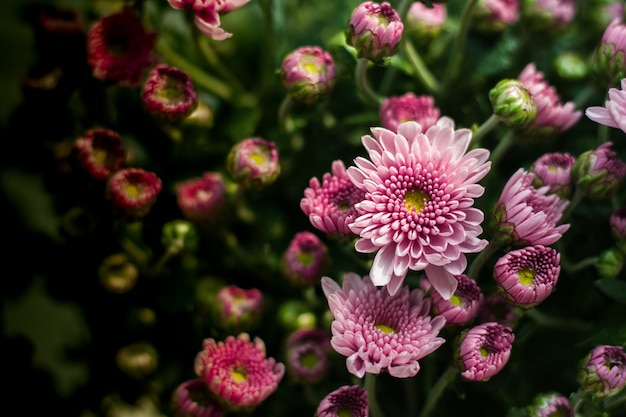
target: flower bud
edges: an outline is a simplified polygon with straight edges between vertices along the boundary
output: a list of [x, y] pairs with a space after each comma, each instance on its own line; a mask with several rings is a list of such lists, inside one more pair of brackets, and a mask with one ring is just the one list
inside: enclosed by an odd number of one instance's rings
[[199, 242], [199, 237], [197, 229], [193, 224], [185, 220], [178, 219], [165, 223], [162, 229], [162, 241], [163, 245], [171, 249], [174, 253], [177, 253], [184, 249], [191, 251], [195, 251], [197, 249]]
[[139, 379], [148, 376], [156, 370], [158, 363], [158, 354], [151, 344], [144, 342], [140, 342], [134, 344], [128, 345], [119, 349], [116, 356], [116, 361], [118, 366], [123, 372], [132, 377]]
[[132, 263], [126, 254], [121, 253], [111, 255], [105, 258], [101, 264], [98, 270], [99, 277], [102, 284], [108, 291], [119, 294], [130, 291], [136, 284], [139, 274], [137, 267]]
[[535, 120], [537, 113], [537, 107], [529, 92], [520, 81], [512, 79], [503, 79], [493, 88], [489, 91], [489, 98], [491, 102], [494, 114], [499, 117], [501, 121], [511, 128], [522, 129], [526, 127]]
[[602, 278], [617, 278], [622, 270], [624, 265], [624, 255], [617, 247], [613, 247], [602, 252], [599, 256], [595, 264], [598, 274]]
[[598, 398], [603, 398], [617, 394], [620, 391], [626, 386], [626, 354], [622, 346], [601, 345], [596, 347], [580, 362], [578, 378], [577, 379], [582, 389]]
[[319, 329], [299, 329], [292, 333], [289, 337], [286, 343], [286, 368], [289, 375], [298, 382], [306, 384], [314, 384], [320, 382], [328, 372], [329, 368], [330, 337], [326, 331]]
[[319, 404], [314, 417], [341, 417], [345, 416], [360, 417], [367, 417], [369, 405], [368, 396], [368, 391], [364, 388], [358, 385], [349, 386], [344, 385], [326, 395]]
[[283, 273], [289, 281], [296, 285], [303, 286], [312, 286], [319, 282], [326, 268], [328, 260], [326, 247], [317, 236], [309, 232], [300, 232], [295, 235], [286, 251], [282, 257], [281, 266]]
[[107, 195], [111, 200], [114, 208], [121, 212], [123, 216], [127, 217], [131, 220], [136, 220], [142, 218], [149, 212], [161, 190], [162, 186], [161, 180], [152, 172], [148, 172], [138, 168], [129, 168], [117, 171], [109, 180], [107, 186]]
[[404, 29], [402, 22], [398, 14], [388, 2], [384, 2], [380, 4], [371, 1], [367, 1], [360, 4], [353, 12], [351, 16], [346, 41], [350, 45], [356, 49], [358, 58], [365, 58], [375, 63], [381, 63], [386, 58], [395, 54]]
[[565, 52], [557, 56], [554, 61], [554, 66], [559, 77], [566, 80], [575, 81], [583, 80], [587, 75], [589, 71], [589, 66], [587, 60], [577, 53], [573, 52]]
[[261, 319], [263, 307], [263, 295], [259, 290], [254, 288], [247, 290], [231, 285], [223, 288], [217, 293], [214, 308], [215, 325], [220, 328], [234, 334], [254, 329], [259, 323]]
[[587, 151], [578, 156], [571, 170], [574, 181], [578, 191], [582, 192], [586, 196], [593, 199], [605, 199], [614, 195], [619, 189], [626, 174], [626, 164], [617, 158], [617, 154], [611, 148], [612, 142], [605, 142], [596, 149]]
[[456, 354], [462, 377], [468, 380], [477, 381], [484, 381], [499, 373], [509, 360], [514, 336], [513, 332], [510, 328], [494, 322], [488, 322], [476, 326], [468, 330], [461, 334]]
[[534, 403], [526, 408], [528, 417], [552, 417], [556, 416], [565, 417], [574, 417], [574, 414], [568, 398], [555, 392], [548, 393], [543, 393], [536, 396], [533, 402]]
[[417, 96], [410, 92], [400, 96], [394, 96], [384, 99], [380, 107], [379, 116], [381, 121], [382, 127], [396, 132], [399, 125], [407, 121], [415, 121], [419, 123], [423, 133], [437, 122], [440, 116], [440, 110], [435, 106], [433, 97], [425, 95]]
[[447, 18], [447, 8], [445, 4], [433, 3], [430, 8], [420, 1], [414, 1], [411, 5], [408, 11], [404, 33], [420, 44], [426, 44], [438, 36]]
[[279, 73], [282, 85], [292, 97], [296, 100], [307, 104], [311, 104], [325, 97], [333, 89], [336, 79], [336, 70], [334, 62], [331, 55], [319, 47], [315, 46], [306, 46], [297, 49], [292, 52], [284, 59]]
[[626, 206], [624, 206], [619, 209], [613, 212], [610, 217], [610, 227], [612, 236], [616, 239], [616, 246], [622, 253], [622, 254], [626, 255]]
[[104, 180], [108, 178], [117, 171], [122, 168], [126, 155], [120, 138], [118, 134], [112, 130], [100, 128], [88, 130], [83, 137], [76, 139], [75, 144], [79, 163], [92, 178], [96, 180]]
[[260, 189], [271, 184], [276, 180], [280, 173], [280, 169], [278, 151], [274, 143], [260, 138], [250, 138], [239, 142], [232, 147], [227, 157], [226, 166], [228, 171], [234, 180], [246, 187], [253, 187]]
[[626, 25], [619, 19], [614, 19], [607, 27], [603, 34], [600, 45], [596, 48], [593, 58], [593, 64], [595, 72], [612, 84], [616, 83], [619, 79], [626, 78]]
[[208, 227], [212, 225], [221, 218], [225, 204], [225, 185], [221, 174], [214, 172], [205, 172], [202, 177], [189, 179], [177, 185], [177, 202], [180, 209], [185, 217], [195, 224], [201, 227]]
[[535, 188], [540, 188], [544, 186], [549, 187], [548, 194], [555, 194], [564, 199], [568, 198], [571, 194], [573, 187], [571, 176], [571, 169], [576, 159], [571, 155], [567, 153], [548, 153], [543, 155], [539, 158], [531, 165], [530, 170], [534, 175], [532, 183]]
[[[443, 316], [446, 320], [446, 326], [462, 326], [467, 324], [473, 320], [476, 316], [480, 305], [483, 299], [483, 295], [479, 287], [475, 281], [463, 274], [454, 277], [458, 280], [458, 285], [454, 293], [449, 300], [444, 299], [437, 291], [433, 291], [431, 295], [432, 305], [431, 309], [433, 314]], [[426, 286], [431, 287], [427, 280], [423, 280]]]
[[548, 32], [557, 33], [563, 31], [571, 22], [574, 19], [576, 11], [576, 5], [574, 0], [545, 1], [543, 0], [523, 0], [523, 6], [522, 11], [530, 26], [534, 28]]
[[161, 64], [152, 69], [144, 83], [142, 95], [144, 105], [146, 109], [152, 116], [161, 121], [168, 123], [172, 123], [182, 121], [194, 111], [198, 103], [198, 96], [192, 81], [190, 77], [183, 71], [177, 68]]
[[486, 32], [501, 32], [509, 26], [513, 24], [518, 20], [519, 12], [519, 0], [479, 0], [474, 9], [474, 17], [476, 29]]

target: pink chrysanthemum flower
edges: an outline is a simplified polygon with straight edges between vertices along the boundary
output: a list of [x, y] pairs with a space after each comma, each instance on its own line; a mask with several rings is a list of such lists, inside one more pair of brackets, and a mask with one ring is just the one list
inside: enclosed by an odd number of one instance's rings
[[447, 8], [445, 4], [437, 3], [433, 3], [430, 8], [420, 1], [414, 1], [409, 8], [406, 19], [405, 33], [421, 41], [427, 41], [436, 37], [440, 32], [447, 18]]
[[578, 156], [571, 170], [573, 180], [576, 186], [577, 191], [590, 198], [599, 199], [603, 199], [611, 197], [617, 193], [620, 189], [623, 181], [626, 176], [626, 163], [620, 160], [616, 152], [611, 147], [613, 142], [605, 142], [596, 149], [587, 151]]
[[562, 103], [554, 87], [548, 84], [544, 79], [543, 73], [537, 70], [534, 63], [529, 63], [522, 71], [517, 79], [522, 82], [531, 95], [537, 106], [537, 114], [535, 119], [524, 131], [525, 135], [551, 135], [564, 132], [572, 126], [580, 119], [582, 112], [575, 110], [575, 104], [572, 102]]
[[534, 162], [529, 170], [534, 174], [533, 185], [536, 189], [545, 186], [549, 186], [548, 194], [555, 194], [562, 198], [568, 198], [571, 194], [573, 187], [573, 183], [571, 177], [571, 169], [576, 159], [575, 157], [567, 153], [548, 153], [543, 155]]
[[569, 224], [557, 225], [561, 218], [569, 202], [555, 194], [548, 194], [549, 187], [546, 186], [536, 189], [532, 184], [535, 175], [520, 168], [511, 177], [506, 183], [496, 206], [493, 218], [496, 238], [501, 246], [512, 244], [519, 246], [536, 245], [549, 245], [557, 241], [569, 229]]
[[279, 153], [275, 143], [257, 137], [253, 137], [240, 141], [232, 146], [227, 156], [226, 167], [231, 176], [240, 184], [246, 187], [252, 187], [260, 189], [273, 183], [278, 177], [280, 173]]
[[352, 417], [368, 417], [369, 402], [368, 399], [368, 393], [366, 389], [357, 385], [352, 386], [343, 386], [333, 391], [323, 398], [317, 409], [315, 417], [342, 417], [348, 415]]
[[263, 308], [263, 295], [258, 289], [254, 288], [246, 290], [233, 285], [222, 288], [217, 294], [214, 306], [216, 326], [234, 333], [251, 330], [260, 322]]
[[214, 40], [220, 41], [230, 38], [233, 34], [226, 31], [221, 27], [220, 14], [224, 14], [232, 10], [240, 8], [249, 2], [249, 0], [168, 0], [169, 4], [176, 9], [182, 9], [189, 8], [193, 11], [195, 24], [202, 33]]
[[153, 47], [156, 40], [156, 34], [145, 32], [140, 19], [130, 8], [125, 8], [120, 12], [104, 17], [95, 24], [88, 33], [87, 46], [88, 62], [93, 71], [93, 76], [101, 80], [110, 80], [121, 86], [135, 86], [139, 84], [146, 69], [154, 63], [155, 57], [153, 51]]
[[605, 77], [612, 86], [619, 80], [626, 77], [626, 22], [623, 22], [621, 18], [616, 18], [606, 28], [603, 34], [600, 44], [595, 50], [593, 60], [594, 67], [597, 73]]
[[221, 216], [225, 203], [225, 185], [221, 174], [214, 172], [205, 172], [202, 177], [189, 179], [177, 185], [177, 199], [178, 205], [184, 216], [192, 222], [198, 225], [207, 227], [215, 223]]
[[305, 46], [296, 49], [284, 58], [280, 71], [280, 77], [282, 85], [289, 94], [296, 100], [307, 104], [311, 104], [318, 101], [327, 96], [334, 86], [336, 81], [336, 68], [332, 57], [328, 52], [317, 46]]
[[104, 180], [108, 178], [117, 171], [124, 165], [126, 154], [119, 136], [116, 132], [108, 129], [97, 128], [88, 130], [85, 135], [79, 138], [75, 141], [75, 145], [79, 162], [84, 169], [88, 172], [91, 177], [97, 180]]
[[587, 108], [585, 112], [587, 117], [597, 123], [611, 127], [620, 129], [626, 133], [626, 78], [621, 80], [621, 90], [614, 88], [610, 88], [608, 92], [609, 98], [605, 103], [604, 107], [596, 106]]
[[488, 322], [476, 326], [467, 331], [461, 336], [460, 343], [458, 350], [459, 362], [462, 371], [461, 376], [468, 380], [477, 381], [484, 381], [499, 373], [506, 364], [509, 359], [514, 338], [513, 332], [510, 328], [494, 322]]
[[304, 192], [305, 197], [301, 199], [300, 206], [305, 215], [307, 215], [312, 225], [332, 237], [341, 240], [347, 240], [354, 235], [348, 226], [357, 216], [355, 205], [364, 199], [365, 192], [354, 185], [348, 176], [344, 163], [340, 160], [335, 160], [332, 164], [331, 172], [323, 175], [321, 184], [317, 178], [312, 178]]
[[574, 0], [525, 0], [523, 4], [524, 8], [523, 13], [530, 19], [534, 21], [534, 26], [539, 26], [545, 29], [561, 29], [566, 27], [574, 19], [576, 11], [576, 5]]
[[319, 238], [312, 233], [304, 231], [296, 234], [291, 241], [287, 249], [283, 255], [281, 263], [282, 271], [289, 281], [297, 285], [310, 286], [319, 282], [326, 268], [328, 261], [327, 248]]
[[440, 116], [440, 110], [435, 106], [433, 97], [429, 96], [417, 96], [410, 92], [401, 96], [387, 97], [380, 106], [379, 115], [383, 129], [384, 128], [395, 132], [400, 124], [409, 121], [413, 121], [417, 122], [422, 126], [422, 130], [426, 131], [432, 126], [436, 124]]
[[602, 398], [614, 395], [623, 389], [626, 385], [626, 354], [622, 346], [601, 345], [596, 347], [581, 361], [579, 370], [578, 381], [583, 389], [598, 398]]
[[533, 307], [545, 300], [554, 291], [560, 272], [560, 254], [554, 249], [540, 245], [535, 245], [512, 251], [499, 258], [494, 267], [494, 275], [499, 287], [510, 301], [516, 305], [525, 308]]
[[623, 206], [612, 213], [610, 217], [610, 228], [612, 236], [615, 238], [618, 247], [626, 254], [626, 206]]
[[382, 62], [386, 58], [392, 56], [396, 51], [404, 29], [404, 27], [400, 17], [396, 11], [388, 2], [378, 3], [371, 1], [365, 1], [358, 6], [353, 12], [350, 19], [348, 33], [346, 37], [347, 43], [355, 48], [359, 58], [365, 58], [376, 63]]
[[477, 27], [484, 30], [497, 31], [501, 31], [514, 23], [518, 20], [519, 12], [519, 0], [479, 0], [474, 10], [474, 16], [477, 22]]
[[222, 417], [224, 413], [222, 409], [217, 402], [213, 399], [205, 381], [201, 378], [190, 380], [179, 385], [173, 393], [172, 404], [175, 417]]
[[455, 130], [452, 119], [443, 117], [425, 133], [417, 122], [407, 122], [400, 125], [397, 133], [381, 128], [372, 129], [373, 136], [363, 136], [362, 142], [371, 160], [360, 157], [355, 159], [355, 166], [348, 167], [348, 175], [356, 186], [366, 192], [364, 201], [355, 205], [360, 215], [349, 228], [360, 237], [355, 246], [357, 251], [368, 253], [377, 252], [370, 273], [371, 280], [378, 286], [386, 285], [389, 292], [393, 295], [401, 285], [409, 269], [416, 271], [424, 270], [433, 287], [445, 298], [450, 299], [458, 284], [454, 276], [463, 273], [467, 263], [465, 254], [480, 252], [488, 242], [477, 237], [482, 233], [481, 224], [484, 214], [473, 206], [474, 199], [483, 195], [484, 188], [476, 183], [489, 172], [491, 164], [488, 160], [489, 152], [485, 149], [474, 149], [466, 153], [472, 134], [468, 129]]
[[495, 322], [513, 328], [516, 324], [518, 320], [518, 309], [512, 304], [500, 293], [497, 293], [484, 297], [479, 307], [476, 319], [478, 323]]
[[319, 329], [299, 329], [292, 333], [289, 337], [286, 344], [287, 371], [297, 382], [308, 384], [314, 384], [320, 382], [328, 372], [330, 364], [328, 355], [330, 350], [330, 338], [327, 331]]
[[575, 417], [570, 403], [567, 397], [564, 396], [555, 392], [538, 394], [534, 399], [533, 404], [527, 407], [528, 415], [530, 417]]
[[128, 168], [119, 170], [109, 178], [107, 185], [107, 196], [111, 199], [114, 208], [118, 210], [125, 216], [132, 219], [137, 219], [146, 215], [154, 204], [162, 188], [162, 182], [155, 173], [146, 171], [138, 168]]
[[422, 290], [416, 288], [411, 291], [405, 286], [394, 295], [390, 295], [387, 291], [377, 289], [368, 277], [362, 278], [352, 272], [344, 275], [342, 287], [328, 277], [322, 277], [322, 287], [333, 316], [331, 345], [339, 353], [347, 357], [346, 364], [348, 371], [361, 379], [367, 373], [378, 374], [385, 370], [392, 376], [402, 378], [415, 376], [420, 369], [418, 360], [435, 351], [445, 340], [437, 336], [446, 321], [443, 317], [431, 318], [428, 314], [431, 303], [423, 298], [424, 294]]
[[156, 118], [163, 121], [172, 123], [182, 121], [192, 113], [196, 108], [198, 104], [198, 97], [193, 83], [189, 75], [180, 69], [161, 64], [155, 67], [151, 70], [144, 84], [142, 95], [144, 105], [147, 111]]
[[266, 357], [266, 350], [264, 342], [258, 337], [251, 341], [248, 333], [241, 333], [237, 337], [229, 336], [224, 341], [217, 342], [211, 338], [205, 339], [203, 343], [203, 350], [197, 354], [194, 367], [196, 374], [206, 382], [210, 391], [227, 407], [231, 410], [250, 410], [262, 402], [275, 391], [284, 374], [285, 366], [281, 363], [277, 363], [275, 359]]
[[437, 291], [431, 294], [432, 309], [431, 310], [434, 315], [443, 316], [446, 320], [446, 326], [452, 325], [456, 326], [465, 325], [474, 319], [483, 300], [483, 295], [479, 287], [475, 281], [463, 274], [454, 277], [458, 280], [458, 285], [454, 293], [450, 299], [446, 301]]

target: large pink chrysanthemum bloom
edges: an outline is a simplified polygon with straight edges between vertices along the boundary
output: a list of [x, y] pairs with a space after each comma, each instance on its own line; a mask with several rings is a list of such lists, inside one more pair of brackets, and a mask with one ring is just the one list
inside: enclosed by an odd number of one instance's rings
[[626, 354], [622, 346], [601, 345], [594, 348], [580, 363], [579, 370], [578, 381], [583, 389], [587, 392], [598, 398], [602, 398], [614, 395], [626, 387]]
[[533, 404], [527, 407], [529, 417], [575, 417], [570, 402], [567, 397], [555, 392], [541, 393], [535, 397]]
[[335, 160], [332, 164], [331, 172], [323, 175], [321, 185], [319, 180], [315, 177], [310, 180], [309, 186], [304, 192], [304, 197], [300, 203], [300, 207], [313, 226], [334, 238], [341, 240], [347, 240], [354, 235], [348, 226], [358, 216], [355, 205], [364, 199], [365, 192], [354, 185], [348, 176], [344, 163], [340, 160]]
[[169, 4], [174, 8], [179, 9], [183, 9], [188, 7], [192, 9], [194, 13], [194, 21], [199, 30], [211, 39], [220, 41], [230, 38], [233, 34], [224, 30], [221, 26], [220, 15], [241, 7], [248, 3], [250, 0], [168, 0]]
[[318, 407], [316, 412], [315, 417], [342, 417], [346, 416], [357, 417], [368, 417], [368, 409], [369, 405], [368, 396], [368, 391], [364, 388], [357, 385], [351, 386], [343, 386], [333, 391], [323, 398]]
[[172, 406], [175, 417], [221, 417], [225, 414], [222, 409], [212, 396], [205, 382], [201, 377], [184, 382], [177, 387], [174, 392], [172, 398]]
[[621, 90], [616, 88], [610, 88], [608, 92], [609, 98], [605, 103], [604, 107], [598, 106], [590, 107], [586, 109], [585, 113], [588, 118], [600, 124], [619, 129], [626, 133], [626, 78], [621, 80]]
[[458, 352], [459, 364], [462, 370], [461, 375], [464, 379], [475, 381], [484, 381], [499, 373], [509, 360], [514, 339], [514, 333], [509, 327], [493, 322], [488, 322], [476, 326], [464, 333], [461, 337]]
[[557, 225], [561, 218], [569, 202], [555, 194], [548, 194], [549, 187], [534, 188], [532, 184], [535, 175], [519, 168], [506, 183], [496, 206], [494, 216], [494, 228], [496, 232], [498, 241], [502, 245], [514, 244], [519, 246], [532, 245], [550, 245], [560, 239], [563, 233], [569, 229], [569, 224]]
[[331, 345], [339, 353], [347, 357], [346, 364], [348, 371], [361, 379], [367, 373], [378, 374], [386, 370], [391, 376], [403, 378], [415, 376], [420, 369], [418, 360], [435, 351], [445, 340], [437, 335], [446, 322], [443, 317], [431, 318], [428, 314], [431, 303], [423, 298], [424, 294], [421, 289], [410, 290], [405, 286], [393, 296], [386, 291], [377, 289], [368, 277], [362, 278], [352, 272], [344, 275], [342, 288], [333, 280], [327, 277], [322, 277], [322, 287], [334, 319], [331, 326], [332, 334]]
[[582, 112], [575, 110], [575, 104], [572, 102], [562, 103], [554, 87], [548, 84], [544, 79], [543, 73], [537, 70], [534, 63], [529, 63], [522, 71], [517, 79], [521, 81], [529, 92], [537, 107], [537, 114], [535, 119], [523, 132], [528, 135], [551, 135], [564, 132], [572, 126], [580, 119]]
[[488, 161], [489, 153], [486, 149], [474, 149], [466, 153], [472, 134], [468, 129], [455, 130], [452, 119], [443, 117], [425, 133], [417, 122], [408, 122], [400, 125], [397, 133], [381, 128], [372, 129], [373, 136], [362, 136], [362, 142], [371, 160], [361, 157], [355, 158], [355, 166], [348, 167], [348, 175], [356, 186], [366, 192], [364, 201], [355, 205], [360, 215], [349, 228], [360, 237], [355, 246], [357, 251], [368, 253], [377, 252], [370, 273], [371, 280], [378, 286], [386, 285], [389, 292], [393, 295], [401, 285], [409, 269], [416, 271], [424, 270], [433, 287], [445, 298], [449, 299], [456, 289], [457, 281], [454, 276], [463, 273], [467, 263], [465, 254], [480, 252], [488, 243], [478, 237], [482, 232], [483, 213], [473, 206], [474, 200], [483, 194], [484, 188], [476, 183], [488, 173], [491, 165]]
[[281, 363], [277, 363], [275, 359], [266, 357], [266, 350], [264, 342], [258, 337], [251, 341], [248, 333], [241, 333], [237, 337], [229, 336], [223, 341], [216, 342], [213, 338], [204, 339], [203, 350], [197, 354], [194, 367], [195, 373], [205, 381], [210, 391], [231, 410], [248, 410], [258, 405], [275, 391], [284, 374], [285, 366]]
[[400, 96], [387, 97], [382, 103], [380, 107], [379, 114], [380, 120], [383, 128], [393, 131], [397, 131], [398, 126], [402, 123], [409, 121], [414, 121], [419, 123], [425, 131], [436, 123], [440, 116], [440, 110], [435, 106], [433, 97], [425, 95], [423, 96], [417, 96], [410, 92]]

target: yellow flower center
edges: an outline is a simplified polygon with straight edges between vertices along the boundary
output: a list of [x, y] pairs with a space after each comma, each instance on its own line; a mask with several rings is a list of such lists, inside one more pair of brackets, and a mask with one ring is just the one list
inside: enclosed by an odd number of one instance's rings
[[455, 294], [450, 298], [450, 303], [453, 305], [457, 306], [461, 306], [462, 304], [462, 298]]
[[239, 383], [245, 382], [247, 379], [248, 375], [244, 367], [240, 366], [235, 366], [231, 371], [231, 378], [232, 378], [234, 382]]
[[525, 268], [518, 272], [518, 274], [520, 283], [524, 285], [531, 285], [534, 281], [534, 280], [536, 273], [535, 271], [529, 268]]
[[311, 353], [306, 353], [300, 357], [300, 365], [308, 369], [313, 369], [317, 366], [318, 362], [318, 358], [315, 354]]
[[385, 334], [394, 334], [396, 333], [395, 329], [389, 326], [382, 324], [378, 324], [373, 327]]
[[415, 214], [419, 214], [424, 208], [426, 203], [430, 200], [429, 196], [421, 190], [415, 189], [407, 191], [404, 197], [405, 202], [404, 207], [406, 210]]
[[347, 409], [339, 409], [337, 413], [338, 417], [353, 417], [353, 414], [351, 410]]
[[309, 265], [313, 262], [314, 258], [311, 252], [303, 251], [299, 252], [296, 256], [296, 258], [301, 264], [305, 265]]
[[255, 164], [260, 165], [265, 163], [266, 162], [266, 158], [263, 154], [259, 153], [255, 153], [250, 155], [250, 160], [252, 160]]
[[94, 160], [99, 164], [104, 165], [108, 155], [106, 150], [102, 149], [93, 149], [92, 153], [93, 157]]
[[125, 188], [125, 192], [128, 197], [135, 198], [140, 196], [140, 188], [133, 184], [127, 184]]
[[487, 357], [489, 355], [489, 351], [485, 348], [481, 348], [479, 352], [482, 357]]

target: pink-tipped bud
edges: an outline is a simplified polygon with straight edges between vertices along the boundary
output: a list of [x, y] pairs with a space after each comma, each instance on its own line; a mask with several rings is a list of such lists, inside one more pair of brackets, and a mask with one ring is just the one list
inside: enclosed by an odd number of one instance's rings
[[311, 104], [318, 101], [327, 96], [329, 92], [333, 89], [336, 79], [336, 70], [334, 62], [331, 55], [320, 47], [314, 46], [305, 46], [295, 50], [285, 57], [280, 70], [280, 77], [282, 85], [289, 94], [296, 100], [307, 104]]
[[196, 109], [198, 102], [198, 96], [192, 81], [190, 77], [183, 71], [177, 68], [164, 65], [157, 65], [149, 74], [147, 79], [144, 84], [142, 97], [145, 108], [154, 117], [159, 120], [170, 123], [182, 121], [187, 117]]
[[121, 212], [123, 216], [136, 220], [147, 215], [154, 203], [162, 188], [162, 183], [155, 173], [136, 168], [129, 168], [117, 171], [109, 180], [107, 186], [107, 195], [111, 200], [114, 208]]
[[89, 130], [84, 135], [75, 141], [75, 147], [77, 152], [78, 160], [81, 165], [94, 180], [104, 180], [108, 178], [115, 172], [119, 170], [124, 164], [126, 155], [119, 135], [114, 131], [107, 129], [98, 128]]
[[259, 189], [271, 184], [276, 180], [280, 173], [280, 168], [278, 151], [275, 144], [260, 138], [250, 138], [239, 142], [232, 147], [227, 157], [226, 166], [227, 170], [236, 181], [246, 187], [253, 187]]
[[350, 19], [346, 42], [355, 48], [359, 58], [365, 58], [375, 63], [380, 63], [386, 58], [395, 54], [404, 29], [403, 24], [398, 14], [395, 10], [389, 3], [385, 2], [379, 4], [372, 1], [367, 1], [360, 4], [353, 12]]

